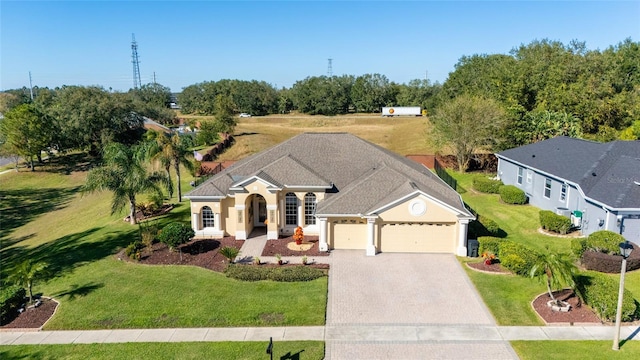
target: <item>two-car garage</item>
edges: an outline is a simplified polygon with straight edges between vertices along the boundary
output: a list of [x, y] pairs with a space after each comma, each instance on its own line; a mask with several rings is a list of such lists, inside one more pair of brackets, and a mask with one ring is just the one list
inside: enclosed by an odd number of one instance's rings
[[379, 249], [382, 252], [405, 252], [409, 253], [436, 252], [450, 253], [455, 251], [455, 245], [456, 235], [454, 223], [409, 222], [411, 223], [388, 223], [382, 224], [380, 236]]

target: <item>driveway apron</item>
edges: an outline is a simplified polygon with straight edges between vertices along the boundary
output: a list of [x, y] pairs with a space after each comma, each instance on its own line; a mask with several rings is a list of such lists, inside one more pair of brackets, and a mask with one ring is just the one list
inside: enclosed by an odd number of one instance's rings
[[[327, 359], [510, 359], [518, 358], [508, 342], [494, 336], [484, 329], [496, 329], [494, 320], [454, 255], [446, 254], [399, 254], [383, 253], [373, 257], [367, 257], [362, 250], [338, 250], [332, 252], [332, 265], [330, 271], [327, 312], [326, 347]], [[466, 341], [463, 335], [470, 332], [487, 334], [486, 341]], [[457, 332], [461, 334], [460, 339], [456, 337]]]

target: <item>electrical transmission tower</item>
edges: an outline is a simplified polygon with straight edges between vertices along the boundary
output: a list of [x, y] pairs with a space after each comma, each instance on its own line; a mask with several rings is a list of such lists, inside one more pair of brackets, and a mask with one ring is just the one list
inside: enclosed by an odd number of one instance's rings
[[132, 52], [133, 76], [133, 83], [134, 89], [136, 89], [142, 85], [141, 82], [139, 65], [139, 61], [137, 47], [138, 49], [137, 43], [135, 39], [135, 34], [132, 34], [132, 42], [131, 46]]
[[332, 77], [333, 74], [332, 69], [332, 60], [330, 57], [328, 60], [328, 66], [327, 73], [328, 77]]

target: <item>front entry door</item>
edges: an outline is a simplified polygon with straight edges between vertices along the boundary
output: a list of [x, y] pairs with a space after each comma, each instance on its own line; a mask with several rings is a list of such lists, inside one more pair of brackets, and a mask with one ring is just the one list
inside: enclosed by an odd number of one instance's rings
[[257, 211], [254, 210], [253, 215], [254, 213], [254, 227], [266, 227], [265, 222], [267, 218], [266, 200], [260, 195], [256, 195], [253, 200], [252, 205]]

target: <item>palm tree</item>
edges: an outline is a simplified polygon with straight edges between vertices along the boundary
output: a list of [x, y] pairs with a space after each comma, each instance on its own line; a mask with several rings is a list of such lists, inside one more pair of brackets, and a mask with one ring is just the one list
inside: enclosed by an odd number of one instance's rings
[[[156, 143], [149, 148], [149, 155], [164, 167], [169, 175], [169, 167], [173, 165], [176, 175], [178, 201], [181, 202], [182, 193], [181, 188], [181, 178], [180, 167], [181, 165], [189, 170], [193, 170], [194, 164], [190, 159], [193, 155], [190, 149], [192, 145], [190, 137], [178, 135], [177, 133], [171, 136], [164, 134], [158, 134], [156, 137]], [[169, 195], [172, 196], [172, 190]]]
[[[162, 145], [167, 137], [164, 133], [151, 130], [146, 133], [147, 141], [144, 143], [146, 154], [150, 159], [159, 165], [165, 170], [167, 178], [171, 179], [171, 171], [172, 158], [164, 152]], [[169, 199], [172, 198], [174, 189], [173, 187], [173, 183], [170, 179], [167, 185], [167, 190], [169, 194]]]
[[35, 262], [35, 263], [30, 260], [25, 260], [14, 268], [10, 278], [16, 283], [21, 285], [27, 289], [29, 293], [29, 303], [33, 302], [33, 297], [32, 288], [35, 281], [36, 280], [41, 278], [45, 276], [45, 271], [48, 265], [44, 262]]
[[540, 254], [530, 270], [530, 277], [542, 279], [546, 276], [546, 283], [549, 296], [556, 305], [561, 305], [560, 301], [553, 296], [552, 288], [559, 288], [565, 284], [574, 289], [575, 285], [574, 278], [578, 271], [570, 254], [553, 252], [548, 249], [545, 253]]
[[130, 223], [135, 226], [136, 222], [135, 212], [136, 208], [136, 195], [146, 192], [154, 192], [162, 196], [162, 192], [159, 185], [163, 184], [166, 186], [169, 179], [160, 173], [156, 172], [149, 174], [143, 162], [144, 156], [144, 149], [139, 146], [128, 147], [118, 143], [111, 143], [105, 147], [103, 157], [105, 165], [90, 171], [82, 191], [89, 192], [108, 190], [113, 192], [111, 207], [112, 214], [118, 211], [128, 204], [130, 211]]

